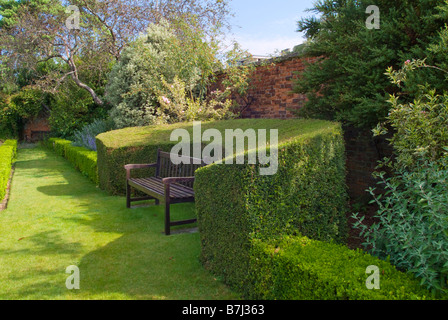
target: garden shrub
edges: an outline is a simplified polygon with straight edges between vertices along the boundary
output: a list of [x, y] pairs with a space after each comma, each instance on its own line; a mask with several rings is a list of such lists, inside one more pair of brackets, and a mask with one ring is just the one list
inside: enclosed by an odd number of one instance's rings
[[205, 92], [208, 80], [218, 62], [216, 58], [216, 49], [214, 45], [203, 41], [204, 35], [198, 30], [179, 21], [174, 24], [162, 19], [159, 24], [150, 24], [146, 34], [141, 35], [123, 51], [119, 60], [110, 73], [105, 96], [106, 101], [112, 105], [111, 117], [117, 128], [143, 126], [161, 122], [166, 116], [159, 108], [158, 97], [166, 91], [163, 84], [163, 80], [171, 83], [176, 75], [184, 84], [187, 91], [197, 90]]
[[226, 283], [239, 290], [245, 291], [251, 281], [247, 274], [252, 248], [251, 243], [253, 239], [269, 239], [284, 235], [302, 234], [317, 240], [344, 242], [347, 234], [345, 213], [347, 205], [347, 197], [345, 181], [345, 149], [341, 129], [338, 124], [330, 123], [327, 126], [304, 135], [299, 134], [295, 137], [279, 143], [278, 158], [278, 172], [271, 176], [262, 176], [258, 173], [262, 165], [224, 165], [214, 164], [197, 170], [195, 186], [196, 206], [201, 237], [201, 259], [206, 268], [222, 278]]
[[113, 125], [111, 120], [96, 119], [91, 123], [86, 125], [79, 130], [75, 131], [72, 139], [73, 141], [73, 146], [82, 147], [96, 152], [96, 136], [100, 134], [108, 131], [112, 129]]
[[[387, 165], [393, 174], [387, 175], [383, 172], [375, 173], [379, 178], [379, 184], [385, 191], [383, 195], [373, 188], [369, 190], [379, 208], [375, 216], [377, 222], [368, 227], [362, 223], [364, 218], [354, 213], [355, 228], [359, 228], [361, 235], [365, 240], [365, 246], [370, 253], [384, 259], [388, 256], [393, 264], [414, 274], [420, 278], [422, 285], [438, 293], [448, 293], [448, 165], [447, 94], [442, 95], [436, 94], [436, 90], [421, 86], [415, 101], [408, 103], [402, 103], [402, 97], [391, 96], [392, 109], [387, 119], [387, 125], [379, 126], [375, 131], [377, 135], [386, 131], [388, 125], [393, 131], [391, 142], [395, 152], [393, 160], [386, 159], [380, 168]], [[389, 68], [387, 72], [393, 83], [401, 86], [407, 84], [409, 76], [421, 68], [432, 69], [424, 60], [408, 60], [399, 72]], [[434, 67], [438, 73], [440, 68]]]
[[13, 163], [15, 161], [17, 153], [17, 140], [6, 140], [0, 147], [0, 203], [4, 199], [6, 192], [7, 186], [10, 176]]
[[86, 148], [73, 146], [71, 141], [58, 138], [50, 138], [43, 144], [48, 148], [54, 151], [59, 155], [65, 158], [78, 170], [83, 174], [89, 178], [94, 183], [98, 184], [97, 161], [97, 153]]
[[[442, 158], [446, 156], [448, 149], [448, 91], [440, 95], [437, 90], [421, 85], [416, 94], [416, 98], [410, 102], [403, 101], [403, 94], [390, 96], [389, 102], [391, 106], [391, 110], [387, 118], [385, 123], [379, 124], [374, 133], [378, 135], [385, 133], [392, 127], [393, 136], [391, 142], [395, 152], [394, 166], [412, 170], [422, 159], [434, 162], [438, 162]], [[427, 69], [436, 68], [435, 72], [440, 73], [445, 72], [448, 76], [448, 71], [440, 69], [434, 66], [427, 65], [425, 60], [409, 60], [404, 63], [402, 69], [395, 71], [389, 67], [386, 73], [394, 84], [401, 88], [401, 92], [407, 90], [406, 86], [411, 76], [421, 69]]]
[[[263, 241], [259, 239], [253, 240], [249, 268], [249, 286], [245, 287], [246, 295], [252, 299], [281, 300], [420, 300], [433, 299], [431, 293], [420, 286], [419, 281], [413, 275], [399, 271], [388, 262], [374, 257], [359, 249], [352, 250], [343, 245], [313, 240], [306, 237], [298, 236], [294, 237], [286, 237], [277, 241]], [[367, 272], [372, 265], [379, 269], [379, 289], [369, 290], [366, 285], [372, 272]]]
[[384, 185], [386, 191], [383, 197], [378, 196], [372, 187], [370, 191], [379, 208], [375, 216], [378, 222], [369, 228], [361, 223], [363, 221], [355, 213], [354, 217], [359, 221], [354, 225], [361, 230], [361, 234], [366, 240], [365, 244], [370, 253], [382, 259], [388, 259], [396, 266], [416, 274], [427, 288], [442, 292], [448, 293], [448, 170], [439, 168], [437, 164], [433, 162], [426, 163], [417, 165], [412, 172], [401, 169], [395, 173], [394, 178], [386, 178], [383, 173], [379, 174], [380, 184]]

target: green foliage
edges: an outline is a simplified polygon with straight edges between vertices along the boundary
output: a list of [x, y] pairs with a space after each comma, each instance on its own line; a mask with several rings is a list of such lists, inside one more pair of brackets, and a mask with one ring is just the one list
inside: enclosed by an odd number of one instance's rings
[[72, 137], [76, 131], [80, 130], [85, 126], [92, 122], [93, 119], [103, 119], [107, 117], [107, 109], [92, 102], [90, 95], [85, 91], [77, 87], [73, 84], [68, 84], [61, 89], [60, 92], [54, 95], [51, 104], [51, 111], [49, 121], [52, 133], [54, 136], [66, 139]]
[[51, 138], [44, 142], [44, 145], [48, 148], [54, 151], [59, 155], [65, 158], [78, 170], [83, 174], [89, 178], [94, 183], [98, 184], [97, 161], [97, 153], [86, 148], [73, 146], [71, 141], [58, 138]]
[[[435, 45], [441, 45], [440, 38], [446, 22], [448, 3], [437, 0], [421, 0], [389, 1], [384, 0], [338, 1], [322, 0], [317, 2], [312, 10], [319, 18], [304, 19], [299, 22], [299, 31], [305, 32], [309, 40], [305, 51], [308, 56], [320, 57], [319, 62], [309, 65], [298, 80], [295, 91], [306, 94], [309, 100], [298, 115], [341, 121], [346, 124], [364, 128], [373, 128], [387, 116], [390, 106], [387, 102], [389, 95], [397, 91], [397, 87], [391, 86], [383, 72], [388, 67], [398, 67], [401, 62], [409, 59], [429, 57], [429, 64], [441, 66], [447, 62], [447, 55], [431, 53]], [[447, 88], [446, 83], [440, 80], [445, 78], [443, 74], [431, 74], [426, 70], [422, 70], [409, 84], [409, 100], [415, 98], [416, 86], [423, 77], [437, 88]], [[380, 29], [367, 29], [366, 24], [367, 17], [366, 8], [371, 5], [376, 5], [380, 10]]]
[[[262, 241], [258, 239], [252, 241], [249, 272], [250, 281], [245, 290], [247, 297], [251, 299], [282, 300], [426, 300], [434, 298], [430, 293], [419, 286], [419, 281], [411, 275], [399, 271], [388, 262], [381, 260], [368, 254], [361, 250], [351, 250], [343, 245], [312, 240], [306, 237], [288, 237], [275, 241]], [[380, 290], [369, 290], [366, 286], [366, 281], [370, 275], [365, 273], [369, 266], [377, 266], [380, 271], [379, 280]]]
[[[402, 167], [411, 170], [420, 159], [437, 162], [446, 155], [448, 144], [448, 92], [442, 95], [436, 94], [436, 90], [428, 88], [428, 86], [420, 86], [415, 101], [407, 103], [402, 103], [403, 98], [392, 95], [389, 100], [392, 107], [386, 122], [380, 125], [373, 132], [378, 135], [385, 133], [388, 127], [392, 128], [394, 134], [391, 140], [393, 146], [396, 154], [394, 166]], [[403, 88], [410, 81], [409, 78], [414, 74], [416, 69], [423, 68], [439, 69], [435, 72], [447, 72], [436, 67], [427, 65], [424, 60], [407, 60], [402, 69], [395, 71], [391, 68], [388, 69], [387, 73], [393, 82]]]
[[[390, 101], [392, 108], [386, 123], [374, 130], [375, 134], [382, 134], [390, 127], [394, 132], [391, 140], [395, 153], [393, 160], [387, 159], [380, 165], [388, 165], [392, 172], [392, 177], [387, 177], [384, 172], [377, 173], [385, 194], [377, 195], [374, 188], [369, 190], [379, 208], [376, 215], [378, 222], [368, 228], [362, 223], [364, 218], [360, 218], [358, 214], [353, 215], [356, 221], [355, 227], [360, 229], [362, 235], [366, 240], [365, 245], [371, 253], [384, 259], [388, 256], [393, 264], [414, 274], [421, 279], [423, 285], [439, 294], [448, 292], [448, 180], [448, 118], [447, 95], [437, 95], [435, 89], [429, 89], [425, 86], [420, 86], [415, 101], [408, 103], [399, 103], [399, 98], [391, 96]], [[424, 60], [408, 60], [399, 72], [389, 68], [387, 72], [393, 83], [397, 84], [406, 92], [407, 85], [416, 70], [427, 69], [436, 72], [445, 71], [437, 67], [427, 65]]]
[[194, 97], [193, 94], [188, 95], [186, 91], [185, 84], [176, 76], [174, 79], [172, 84], [167, 83], [166, 81], [162, 80], [164, 86], [167, 92], [167, 96], [160, 96], [159, 99], [160, 107], [162, 111], [162, 116], [167, 122], [194, 121], [222, 120], [227, 119], [236, 118], [237, 116], [232, 110], [233, 103], [231, 99], [229, 99], [230, 89], [224, 92], [216, 91], [211, 94], [209, 99], [205, 99]]
[[[130, 146], [112, 146], [107, 141], [107, 136], [115, 136], [119, 142], [133, 133], [126, 131], [118, 130], [117, 131], [105, 133], [98, 135], [96, 139], [98, 163], [98, 167], [99, 187], [104, 190], [113, 195], [125, 195], [125, 188], [126, 174], [124, 169], [124, 165], [134, 163], [155, 163], [157, 159], [157, 149], [159, 148], [168, 153], [175, 144], [169, 141], [169, 136], [164, 135], [167, 140], [161, 141], [154, 137], [154, 140], [150, 139], [142, 145]], [[137, 174], [144, 176], [153, 176], [154, 172], [150, 170], [135, 170]]]
[[18, 12], [23, 5], [30, 5], [32, 9], [38, 8], [50, 2], [49, 0], [35, 0], [31, 1], [27, 0], [0, 0], [0, 17], [1, 15], [0, 24], [0, 29], [4, 28], [8, 28], [16, 22]]
[[[201, 259], [205, 267], [224, 279], [226, 283], [242, 291], [252, 282], [247, 272], [251, 255], [251, 239], [270, 239], [285, 235], [303, 234], [317, 240], [344, 242], [346, 237], [346, 216], [347, 198], [345, 182], [345, 167], [344, 144], [340, 125], [333, 123], [323, 123], [323, 126], [305, 134], [298, 127], [287, 140], [279, 139], [278, 172], [273, 175], [262, 176], [259, 171], [262, 165], [224, 165], [214, 164], [197, 170], [195, 183], [196, 205], [202, 246]], [[279, 123], [279, 136], [283, 128]], [[285, 122], [285, 130], [289, 123]]]
[[25, 122], [29, 119], [34, 119], [40, 112], [48, 97], [40, 91], [30, 88], [26, 88], [10, 95], [0, 94], [0, 133], [5, 136], [14, 137], [18, 136], [23, 128]]
[[0, 147], [0, 203], [4, 199], [8, 182], [10, 177], [11, 171], [12, 166], [16, 158], [17, 152], [17, 140], [6, 140]]
[[183, 23], [169, 24], [165, 19], [157, 24], [152, 24], [148, 27], [147, 34], [142, 35], [125, 49], [121, 56], [120, 60], [114, 67], [109, 76], [109, 80], [106, 90], [106, 100], [113, 106], [111, 116], [117, 128], [121, 128], [133, 126], [142, 126], [164, 121], [164, 115], [159, 106], [159, 97], [164, 95], [165, 89], [162, 79], [171, 84], [176, 76], [185, 85], [185, 89], [189, 92], [195, 91], [198, 96], [205, 93], [207, 82], [217, 62], [215, 56], [216, 47], [203, 41], [204, 35]]
[[441, 170], [435, 162], [424, 161], [417, 164], [411, 172], [403, 169], [398, 169], [393, 178], [386, 178], [384, 173], [379, 174], [380, 182], [386, 191], [385, 196], [378, 196], [373, 189], [369, 190], [379, 207], [375, 217], [379, 221], [369, 228], [362, 224], [363, 219], [355, 214], [354, 218], [358, 220], [355, 227], [360, 229], [362, 235], [366, 240], [366, 246], [372, 254], [383, 259], [390, 257], [390, 261], [398, 267], [410, 271], [421, 279], [422, 284], [428, 288], [441, 292], [448, 293], [448, 170]]
[[411, 168], [423, 157], [431, 161], [437, 161], [446, 155], [448, 144], [448, 95], [440, 96], [436, 95], [434, 90], [430, 90], [419, 97], [412, 103], [406, 104], [400, 104], [397, 98], [391, 97], [390, 101], [392, 105], [392, 109], [388, 117], [388, 124], [393, 127], [395, 132], [391, 142], [397, 154], [396, 160], [396, 164], [400, 166]]

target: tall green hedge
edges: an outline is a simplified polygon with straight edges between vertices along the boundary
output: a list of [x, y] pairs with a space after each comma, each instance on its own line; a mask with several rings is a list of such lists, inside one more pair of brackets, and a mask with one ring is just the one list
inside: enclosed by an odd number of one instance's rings
[[72, 142], [71, 141], [58, 138], [51, 138], [44, 142], [44, 146], [54, 151], [59, 155], [65, 158], [78, 170], [96, 184], [98, 184], [97, 154], [97, 152], [89, 150], [85, 148], [72, 146]]
[[278, 172], [271, 176], [263, 176], [259, 174], [260, 165], [211, 165], [197, 170], [195, 186], [196, 206], [201, 237], [201, 260], [206, 267], [216, 274], [222, 277], [225, 282], [239, 290], [244, 291], [251, 281], [247, 272], [252, 253], [252, 239], [269, 239], [284, 235], [302, 234], [316, 240], [344, 242], [347, 232], [346, 214], [347, 196], [345, 181], [345, 150], [341, 127], [334, 123], [328, 125], [322, 130], [316, 130], [303, 135], [299, 135], [280, 144], [278, 156]]
[[7, 185], [11, 174], [12, 165], [16, 158], [17, 152], [17, 140], [6, 140], [0, 147], [0, 202], [2, 202], [6, 194]]
[[[280, 300], [416, 300], [433, 299], [432, 294], [421, 286], [419, 280], [412, 275], [399, 271], [388, 262], [380, 260], [360, 250], [351, 250], [343, 245], [312, 240], [305, 237], [286, 237], [278, 241], [262, 241], [258, 239], [252, 242], [250, 266], [248, 273], [251, 281], [245, 289], [246, 295], [253, 299]], [[371, 265], [377, 267], [379, 272], [378, 282], [379, 288], [367, 289], [366, 282], [371, 282], [369, 278], [372, 274], [368, 269]]]
[[[178, 123], [169, 125], [156, 125], [144, 127], [135, 127], [112, 131], [101, 134], [97, 136], [96, 140], [98, 156], [98, 168], [99, 184], [100, 188], [107, 191], [111, 194], [117, 195], [121, 195], [125, 194], [125, 174], [124, 165], [132, 163], [153, 163], [156, 161], [157, 151], [158, 148], [168, 152], [178, 143], [170, 141], [171, 132], [176, 129], [186, 129], [192, 136], [193, 128], [193, 123]], [[335, 125], [327, 121], [294, 119], [289, 120], [267, 119], [237, 119], [233, 120], [202, 122], [202, 131], [209, 129], [216, 129], [223, 133], [228, 129], [240, 129], [245, 130], [250, 129], [279, 129], [279, 141], [286, 141], [296, 136], [310, 133], [316, 131], [323, 130], [329, 126]], [[136, 170], [135, 174], [140, 175], [154, 174], [151, 170]]]

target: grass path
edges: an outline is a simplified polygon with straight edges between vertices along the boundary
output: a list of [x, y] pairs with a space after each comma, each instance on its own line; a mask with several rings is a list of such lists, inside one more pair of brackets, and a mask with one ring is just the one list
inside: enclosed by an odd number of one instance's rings
[[[180, 234], [169, 237], [163, 236], [163, 207], [125, 209], [125, 198], [108, 195], [94, 186], [90, 181], [72, 168], [63, 158], [41, 148], [19, 149], [8, 208], [0, 214], [0, 299], [170, 299], [234, 299], [238, 297], [203, 268], [199, 262], [200, 243], [199, 234]], [[80, 271], [80, 290], [68, 290], [65, 284], [67, 277], [66, 268], [72, 265], [78, 266]], [[174, 205], [172, 211], [175, 218], [187, 218], [194, 215], [194, 204]]]

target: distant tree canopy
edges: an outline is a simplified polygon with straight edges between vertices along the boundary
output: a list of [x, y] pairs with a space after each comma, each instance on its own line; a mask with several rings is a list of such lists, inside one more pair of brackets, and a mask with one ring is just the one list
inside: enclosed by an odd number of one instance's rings
[[204, 41], [214, 43], [229, 25], [228, 20], [230, 14], [228, 0], [144, 0], [0, 0], [0, 137], [17, 136], [26, 121], [43, 111], [50, 115], [49, 121], [53, 134], [69, 139], [74, 132], [95, 119], [107, 117], [111, 106], [105, 102], [105, 90], [110, 72], [120, 58], [126, 47], [147, 31], [148, 26], [158, 24], [162, 19], [174, 23], [182, 23], [188, 25], [191, 31], [201, 35]]
[[[422, 69], [412, 75], [413, 79], [408, 79], [404, 90], [399, 90], [385, 74], [387, 67], [399, 69], [406, 60], [427, 58], [427, 63], [436, 66], [445, 67], [448, 61], [446, 40], [443, 36], [445, 25], [448, 20], [448, 3], [440, 0], [402, 0], [396, 1], [374, 0], [319, 0], [311, 10], [318, 17], [302, 19], [298, 23], [298, 32], [304, 32], [307, 38], [307, 45], [303, 48], [306, 55], [320, 57], [320, 62], [309, 66], [302, 74], [294, 90], [307, 95], [308, 101], [304, 108], [300, 111], [298, 115], [335, 120], [358, 127], [371, 129], [387, 116], [391, 105], [387, 102], [390, 94], [397, 93], [410, 101], [418, 90], [418, 85], [427, 83], [441, 92], [448, 89], [446, 74]], [[379, 29], [369, 29], [365, 23], [371, 14], [365, 10], [372, 5], [376, 5], [379, 10]]]
[[[98, 79], [108, 73], [113, 63], [118, 60], [123, 49], [152, 23], [157, 22], [161, 19], [186, 21], [203, 30], [208, 37], [213, 37], [226, 26], [229, 13], [227, 0], [190, 0], [182, 1], [166, 0], [150, 1], [128, 0], [22, 0], [17, 3], [13, 0], [1, 0], [0, 14], [4, 17], [0, 26], [0, 42], [3, 65], [8, 64], [9, 70], [16, 70], [21, 67], [34, 71], [41, 64], [51, 60], [55, 61], [59, 67], [34, 80], [34, 85], [45, 91], [55, 92], [66, 79], [70, 79], [80, 88], [88, 92], [96, 104], [103, 105], [103, 100], [86, 77], [84, 71], [94, 71]], [[78, 12], [67, 10], [69, 5], [74, 5], [79, 11], [79, 22], [72, 16]], [[71, 29], [67, 28], [66, 21], [72, 19], [80, 23]]]

